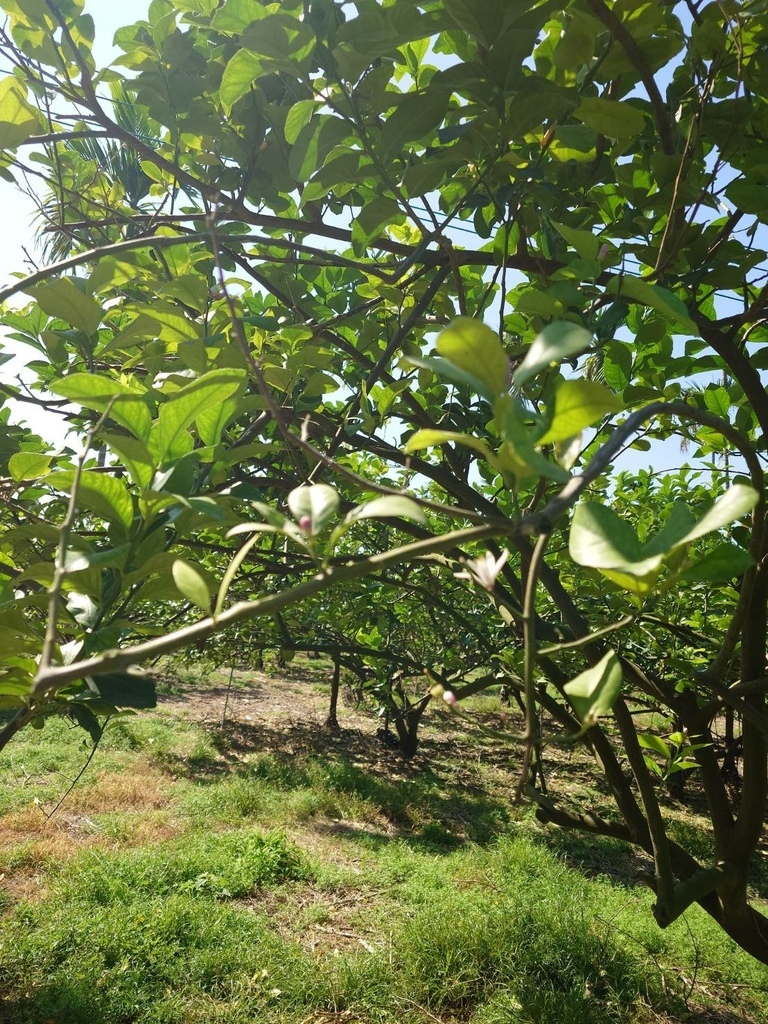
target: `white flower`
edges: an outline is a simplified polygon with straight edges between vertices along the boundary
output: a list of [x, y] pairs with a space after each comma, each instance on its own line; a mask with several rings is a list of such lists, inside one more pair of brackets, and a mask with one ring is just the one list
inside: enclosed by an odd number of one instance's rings
[[487, 551], [478, 558], [464, 560], [465, 570], [454, 575], [458, 578], [466, 579], [473, 583], [477, 583], [485, 589], [490, 592], [494, 589], [497, 577], [501, 569], [508, 559], [509, 551], [505, 548], [497, 560], [491, 552]]

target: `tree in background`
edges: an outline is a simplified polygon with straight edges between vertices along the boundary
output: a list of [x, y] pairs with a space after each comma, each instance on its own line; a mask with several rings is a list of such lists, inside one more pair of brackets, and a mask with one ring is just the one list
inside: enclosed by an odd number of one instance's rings
[[[766, 638], [768, 595], [763, 462], [768, 415], [765, 308], [766, 20], [760, 4], [456, 0], [260, 3], [255, 0], [153, 0], [146, 19], [116, 33], [121, 59], [101, 70], [92, 61], [93, 21], [78, 0], [2, 0], [4, 77], [0, 83], [0, 174], [17, 182], [33, 167], [52, 192], [50, 227], [72, 255], [2, 289], [4, 301], [24, 292], [29, 304], [2, 317], [10, 338], [33, 348], [31, 392], [6, 384], [1, 392], [58, 412], [80, 433], [79, 454], [10, 427], [0, 454], [5, 495], [0, 531], [2, 701], [13, 713], [0, 742], [51, 714], [69, 714], [96, 738], [109, 709], [153, 704], [152, 682], [129, 668], [265, 615], [290, 637], [330, 635], [337, 651], [364, 647], [371, 663], [427, 674], [422, 697], [399, 707], [408, 741], [431, 696], [449, 700], [503, 680], [524, 707], [519, 794], [536, 801], [543, 820], [633, 842], [653, 856], [657, 919], [663, 927], [696, 901], [745, 949], [768, 963], [768, 922], [748, 901], [748, 871], [762, 834], [766, 799]], [[543, 710], [549, 724], [588, 746], [615, 805], [603, 818], [565, 805], [533, 785]], [[668, 835], [659, 787], [695, 765], [711, 821], [711, 858], [700, 861]], [[626, 448], [662, 438], [686, 444], [709, 475], [631, 479], [611, 471]], [[731, 719], [741, 785], [723, 778], [719, 723]], [[661, 736], [643, 726], [650, 709], [670, 723]], [[127, 164], [150, 189], [134, 194], [123, 181]], [[123, 96], [138, 119], [125, 122]]]

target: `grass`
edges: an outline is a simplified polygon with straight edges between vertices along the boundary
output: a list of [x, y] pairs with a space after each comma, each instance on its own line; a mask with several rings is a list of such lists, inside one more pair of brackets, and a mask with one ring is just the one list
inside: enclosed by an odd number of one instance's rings
[[[447, 739], [439, 728], [426, 732], [421, 763], [409, 768], [353, 728], [339, 739], [283, 722], [280, 714], [256, 724], [240, 718], [224, 731], [184, 716], [178, 701], [150, 716], [115, 721], [89, 771], [50, 820], [45, 818], [87, 756], [63, 722], [23, 735], [0, 762], [2, 809], [0, 816], [0, 994], [2, 1024], [210, 1024], [394, 1024], [405, 1020], [414, 1024], [646, 1024], [681, 1021], [759, 1024], [768, 998], [768, 970], [744, 955], [695, 907], [665, 932], [657, 929], [650, 912], [651, 894], [633, 885], [634, 856], [619, 843], [541, 829], [529, 811], [509, 805], [513, 767], [505, 764], [493, 699], [481, 698], [475, 715], [488, 726], [482, 745], [455, 715]], [[702, 824], [691, 815], [675, 827], [697, 839]], [[288, 691], [275, 684], [272, 697], [279, 702]], [[201, 703], [196, 717], [216, 721]], [[182, 683], [170, 689], [174, 701], [185, 692]]]

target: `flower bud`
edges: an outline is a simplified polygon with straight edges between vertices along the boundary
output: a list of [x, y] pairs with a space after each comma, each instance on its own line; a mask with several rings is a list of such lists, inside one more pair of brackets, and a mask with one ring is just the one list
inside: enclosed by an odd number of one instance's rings
[[454, 692], [446, 689], [443, 693], [443, 700], [450, 706], [454, 706], [458, 703], [458, 699]]
[[311, 532], [312, 523], [311, 516], [306, 515], [299, 518], [299, 525], [302, 530], [306, 532]]

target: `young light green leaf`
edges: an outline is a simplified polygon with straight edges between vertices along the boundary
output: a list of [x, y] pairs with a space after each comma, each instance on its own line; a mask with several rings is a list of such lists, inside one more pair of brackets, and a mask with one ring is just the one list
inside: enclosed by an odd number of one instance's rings
[[284, 126], [284, 137], [291, 146], [295, 143], [301, 130], [310, 122], [315, 111], [320, 105], [317, 100], [305, 99], [296, 102], [288, 111]]
[[622, 671], [619, 659], [613, 651], [608, 651], [598, 664], [581, 673], [563, 687], [584, 729], [588, 729], [595, 724], [598, 719], [608, 713], [621, 692], [622, 680]]
[[355, 508], [345, 518], [350, 522], [362, 519], [391, 518], [402, 518], [422, 523], [427, 523], [426, 516], [420, 506], [412, 499], [405, 496], [390, 495], [377, 498]]
[[658, 575], [663, 560], [662, 555], [644, 557], [640, 543], [632, 527], [610, 508], [595, 502], [583, 502], [576, 506], [571, 525], [569, 544], [570, 557], [578, 564], [598, 569], [607, 577], [628, 591], [641, 595], [647, 594], [651, 589]]
[[[91, 470], [85, 470], [80, 476], [78, 485], [77, 502], [79, 508], [88, 510], [115, 526], [120, 526], [126, 531], [130, 528], [134, 513], [132, 497], [123, 481], [107, 473], [101, 473]], [[46, 483], [55, 488], [69, 493], [74, 484], [75, 475], [73, 470], [55, 472], [46, 477]]]
[[50, 316], [60, 318], [78, 330], [89, 336], [96, 333], [103, 315], [102, 307], [82, 291], [71, 278], [57, 278], [30, 291], [40, 307]]
[[19, 482], [36, 479], [46, 475], [49, 471], [53, 456], [29, 452], [16, 452], [8, 461], [8, 469], [14, 481]]
[[606, 387], [593, 381], [583, 380], [565, 380], [556, 391], [552, 420], [546, 433], [538, 441], [539, 445], [563, 441], [577, 434], [586, 427], [590, 426], [606, 414], [619, 412], [623, 407], [622, 401]]
[[559, 321], [546, 325], [530, 346], [522, 362], [515, 372], [513, 379], [514, 386], [518, 388], [554, 363], [558, 363], [565, 359], [578, 355], [587, 350], [592, 343], [592, 334], [583, 327], [569, 321]]
[[319, 533], [336, 515], [339, 504], [339, 496], [333, 488], [325, 484], [304, 485], [291, 491], [288, 496], [288, 505], [292, 514], [302, 528], [312, 535]]
[[199, 570], [187, 561], [178, 558], [172, 565], [172, 576], [177, 589], [185, 598], [205, 612], [209, 612], [211, 596], [207, 583]]
[[639, 733], [637, 737], [640, 746], [646, 749], [651, 750], [658, 754], [665, 760], [669, 761], [671, 757], [671, 750], [667, 743], [659, 737], [654, 734], [643, 734]]
[[472, 435], [464, 434], [457, 432], [432, 429], [423, 429], [417, 431], [409, 438], [404, 447], [404, 451], [407, 453], [451, 442], [461, 444], [478, 452], [488, 461], [492, 463], [494, 457], [492, 452], [485, 441]]
[[463, 371], [476, 377], [483, 383], [486, 395], [490, 394], [493, 399], [509, 388], [509, 361], [497, 334], [480, 320], [468, 317], [458, 317], [438, 336], [436, 347], [438, 354]]

